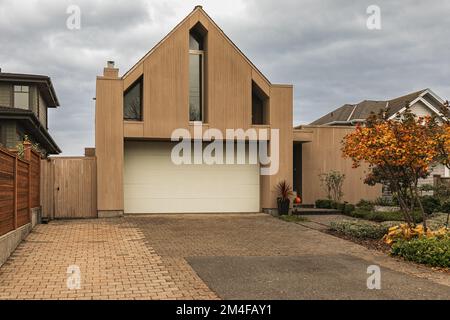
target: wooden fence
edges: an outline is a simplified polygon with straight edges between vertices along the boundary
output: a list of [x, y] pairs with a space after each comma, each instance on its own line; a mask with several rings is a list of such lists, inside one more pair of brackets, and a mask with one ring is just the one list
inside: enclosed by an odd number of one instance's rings
[[41, 200], [43, 217], [50, 219], [73, 218], [97, 218], [96, 165], [96, 157], [51, 157], [41, 161]]
[[31, 222], [31, 208], [40, 206], [39, 194], [40, 178], [40, 155], [31, 149], [31, 145], [25, 143], [24, 159], [21, 159], [16, 153], [0, 147], [0, 236], [5, 234]]

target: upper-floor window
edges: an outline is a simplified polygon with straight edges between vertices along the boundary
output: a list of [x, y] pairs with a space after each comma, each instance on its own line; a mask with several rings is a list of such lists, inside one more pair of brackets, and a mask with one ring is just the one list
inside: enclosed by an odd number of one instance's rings
[[189, 39], [189, 121], [204, 121], [205, 116], [204, 107], [204, 68], [205, 55], [204, 57], [205, 49], [206, 31], [199, 23], [190, 30]]
[[30, 106], [29, 99], [29, 86], [21, 85], [14, 85], [14, 107], [24, 109], [29, 109], [29, 104]]
[[252, 125], [264, 125], [269, 124], [269, 109], [268, 111], [269, 100], [268, 96], [252, 81]]
[[124, 109], [124, 120], [130, 120], [141, 121], [142, 119], [142, 82], [143, 84], [142, 77], [134, 82], [124, 93], [124, 101], [123, 105]]

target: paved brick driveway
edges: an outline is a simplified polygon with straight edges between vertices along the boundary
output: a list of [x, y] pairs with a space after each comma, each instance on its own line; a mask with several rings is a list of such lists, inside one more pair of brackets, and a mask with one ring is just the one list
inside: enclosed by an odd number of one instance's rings
[[[248, 265], [253, 261], [247, 259], [273, 258], [329, 257], [344, 255], [359, 263], [376, 264], [407, 276], [421, 284], [439, 287], [438, 297], [450, 286], [450, 277], [446, 274], [431, 271], [426, 268], [399, 261], [349, 242], [300, 225], [284, 222], [267, 215], [227, 215], [162, 215], [113, 219], [58, 221], [45, 225], [39, 225], [19, 247], [7, 263], [0, 268], [0, 298], [61, 299], [214, 299], [218, 297], [197, 274], [188, 262], [197, 259], [193, 265], [200, 264], [199, 271], [208, 264], [217, 266], [224, 259], [239, 265], [242, 257]], [[68, 265], [79, 265], [81, 272], [81, 290], [67, 290], [67, 269]], [[204, 262], [200, 260], [213, 258]]]

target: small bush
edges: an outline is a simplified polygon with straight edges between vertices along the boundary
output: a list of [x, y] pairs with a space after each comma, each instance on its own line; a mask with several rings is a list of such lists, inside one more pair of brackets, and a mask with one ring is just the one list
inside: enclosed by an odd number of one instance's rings
[[445, 237], [419, 238], [407, 241], [399, 241], [393, 244], [391, 251], [391, 255], [401, 256], [407, 260], [429, 265], [435, 267], [442, 267], [446, 268], [450, 267], [450, 236], [443, 236]]
[[373, 223], [360, 221], [346, 220], [340, 221], [334, 221], [330, 223], [330, 229], [339, 233], [357, 238], [380, 239], [384, 236], [388, 230], [388, 227], [380, 224]]
[[362, 199], [361, 199], [356, 205], [357, 208], [365, 210], [372, 211], [374, 208], [374, 203], [371, 201], [366, 200]]
[[345, 210], [345, 208], [346, 204], [344, 203], [337, 203], [336, 205], [336, 209], [342, 212], [346, 211]]
[[447, 201], [446, 201], [441, 204], [440, 211], [444, 213], [450, 213], [450, 200], [449, 200]]
[[335, 207], [335, 202], [333, 200], [327, 199], [317, 199], [315, 203], [316, 208], [327, 209], [333, 209], [334, 205]]
[[344, 210], [343, 213], [347, 215], [351, 215], [355, 210], [355, 205], [351, 204], [345, 204]]
[[398, 203], [393, 199], [391, 199], [380, 197], [376, 199], [374, 203], [375, 205], [384, 206], [398, 206]]
[[431, 214], [434, 212], [435, 212], [439, 211], [441, 204], [439, 199], [435, 197], [431, 196], [422, 196], [420, 199], [421, 202], [424, 209], [425, 213], [430, 215]]
[[[387, 212], [379, 211], [375, 211], [369, 210], [362, 208], [357, 208], [348, 215], [357, 218], [373, 221], [379, 222], [388, 221], [404, 221], [404, 217], [402, 212], [398, 211]], [[422, 214], [418, 211], [414, 211], [412, 214], [413, 218], [416, 223], [422, 222]]]

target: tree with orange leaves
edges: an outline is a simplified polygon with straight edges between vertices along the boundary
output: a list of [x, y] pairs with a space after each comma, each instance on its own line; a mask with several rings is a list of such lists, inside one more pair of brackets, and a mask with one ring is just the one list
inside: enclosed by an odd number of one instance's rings
[[442, 116], [441, 118], [443, 123], [438, 125], [440, 127], [435, 129], [436, 134], [435, 138], [437, 145], [437, 151], [438, 153], [436, 161], [443, 164], [445, 166], [450, 169], [450, 106], [447, 100], [443, 105], [441, 109]]
[[418, 118], [407, 108], [398, 120], [387, 119], [387, 112], [376, 115], [371, 115], [367, 120], [365, 126], [357, 126], [355, 131], [344, 137], [342, 150], [344, 157], [352, 159], [354, 167], [358, 167], [362, 161], [369, 164], [369, 172], [364, 182], [369, 185], [382, 184], [387, 185], [397, 197], [406, 222], [411, 226], [415, 224], [411, 214], [417, 204], [420, 209], [423, 217], [424, 226], [426, 229], [426, 215], [419, 197], [418, 184], [419, 179], [427, 177], [430, 173], [430, 167], [438, 155], [437, 149], [435, 120], [431, 117], [423, 118]]

